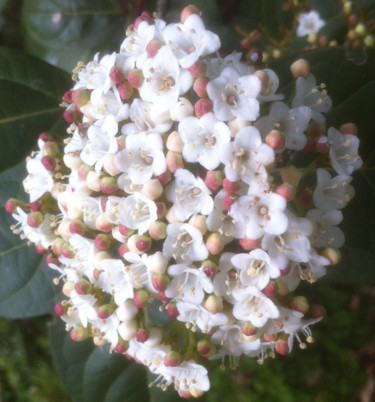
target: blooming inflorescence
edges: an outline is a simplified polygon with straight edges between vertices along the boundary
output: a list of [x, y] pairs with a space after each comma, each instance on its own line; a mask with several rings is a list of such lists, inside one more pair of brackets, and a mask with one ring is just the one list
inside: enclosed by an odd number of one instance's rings
[[[338, 248], [344, 244], [344, 235], [338, 226], [342, 219], [341, 210], [353, 196], [350, 174], [361, 166], [355, 126], [351, 124], [325, 132], [325, 116], [332, 103], [323, 84], [319, 85], [303, 59], [290, 66], [296, 80], [295, 94], [289, 105], [278, 92], [278, 76], [270, 69], [258, 70], [241, 62], [239, 53], [219, 57], [219, 37], [206, 29], [196, 8], [190, 5], [182, 11], [180, 23], [169, 24], [144, 12], [128, 30], [119, 52], [95, 58], [86, 65], [79, 63], [73, 74], [74, 87], [64, 95], [65, 119], [70, 123], [68, 140], [63, 141], [46, 133], [39, 135], [39, 149], [27, 161], [28, 177], [23, 181], [29, 204], [11, 198], [5, 206], [18, 222], [13, 229], [34, 244], [39, 252], [47, 254], [47, 265], [58, 272], [66, 298], [56, 305], [55, 311], [65, 322], [73, 340], [80, 341], [92, 336], [96, 345], [110, 344], [111, 349], [147, 366], [157, 376], [157, 383], [162, 389], [173, 383], [182, 397], [197, 396], [209, 389], [209, 380], [202, 362], [217, 359], [235, 366], [241, 356], [257, 357], [260, 361], [275, 352], [285, 354], [291, 351], [294, 339], [303, 347], [312, 340], [309, 326], [324, 317], [324, 308], [310, 304], [304, 296], [293, 294], [302, 279], [313, 283], [325, 274], [326, 267], [339, 261]], [[158, 320], [154, 306], [165, 313], [166, 319]]]

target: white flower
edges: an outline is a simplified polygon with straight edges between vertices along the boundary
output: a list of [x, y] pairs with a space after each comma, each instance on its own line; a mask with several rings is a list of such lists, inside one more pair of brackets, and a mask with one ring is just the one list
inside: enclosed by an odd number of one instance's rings
[[319, 13], [313, 10], [307, 13], [301, 13], [298, 18], [299, 25], [296, 32], [298, 37], [301, 37], [307, 35], [316, 33], [325, 25], [325, 21], [321, 19]]
[[296, 150], [302, 150], [308, 141], [304, 133], [307, 128], [311, 118], [312, 112], [310, 108], [306, 106], [302, 106], [291, 109], [283, 102], [274, 102], [271, 107], [268, 115], [260, 118], [256, 121], [254, 125], [261, 133], [265, 137], [271, 130], [276, 129], [285, 139], [285, 148]]
[[234, 288], [240, 286], [238, 269], [234, 266], [231, 260], [235, 253], [224, 252], [220, 258], [219, 265], [219, 271], [216, 275], [213, 280], [214, 290], [214, 295], [225, 297], [223, 298], [233, 305], [237, 300], [233, 297], [232, 291]]
[[107, 154], [116, 154], [118, 147], [116, 137], [118, 130], [118, 124], [113, 116], [114, 115], [108, 115], [103, 120], [99, 120], [89, 127], [87, 134], [88, 140], [83, 149], [80, 155], [83, 162], [90, 166], [95, 166], [96, 172], [100, 172], [103, 166], [104, 160]]
[[176, 391], [188, 393], [193, 389], [200, 391], [209, 391], [210, 386], [207, 369], [200, 365], [190, 361], [183, 361], [181, 364], [175, 367], [170, 367], [168, 371], [170, 375], [174, 380]]
[[271, 318], [279, 318], [279, 311], [276, 305], [261, 292], [254, 287], [248, 286], [250, 287], [239, 289], [235, 289], [234, 295], [237, 300], [233, 309], [233, 314], [235, 318], [245, 321], [249, 321], [256, 327], [260, 328]]
[[214, 79], [207, 84], [207, 92], [209, 97], [213, 102], [213, 110], [215, 115], [219, 120], [226, 121], [236, 117], [242, 120], [251, 121], [256, 120], [259, 115], [259, 103], [257, 99], [261, 89], [261, 81], [254, 75], [248, 75], [242, 76], [233, 68], [228, 67], [221, 72], [220, 76]]
[[157, 221], [157, 207], [155, 203], [143, 195], [139, 193], [135, 193], [121, 200], [121, 214], [119, 218], [119, 222], [129, 228], [137, 230], [140, 235], [141, 235], [147, 232], [152, 222]]
[[167, 199], [172, 202], [176, 215], [179, 220], [184, 221], [190, 217], [191, 215], [201, 213], [205, 215], [209, 214], [213, 208], [213, 201], [209, 190], [201, 178], [195, 177], [192, 173], [185, 169], [178, 169], [175, 173], [175, 180], [167, 187], [166, 192]]
[[168, 258], [174, 258], [177, 263], [185, 263], [187, 264], [194, 261], [202, 261], [208, 257], [208, 251], [203, 242], [202, 233], [192, 225], [184, 223], [172, 223], [167, 226], [167, 237], [164, 241], [163, 250], [164, 255]]
[[163, 30], [163, 37], [166, 44], [170, 48], [182, 67], [186, 69], [190, 67], [202, 56], [206, 56], [217, 51], [220, 47], [220, 40], [218, 36], [212, 32], [206, 29], [202, 20], [199, 15], [193, 14], [186, 19], [184, 23], [170, 24]]
[[235, 220], [246, 224], [246, 237], [250, 239], [257, 239], [261, 237], [265, 234], [280, 235], [286, 231], [288, 224], [288, 219], [284, 211], [286, 207], [286, 199], [275, 193], [269, 192], [270, 193], [266, 193], [248, 194], [249, 195], [239, 197], [238, 201], [233, 204], [230, 211], [231, 215]]
[[87, 327], [88, 323], [91, 323], [98, 320], [97, 310], [94, 306], [97, 301], [96, 297], [90, 294], [84, 295], [78, 294], [75, 289], [70, 292], [70, 299], [73, 305], [73, 310], [77, 310], [79, 318], [83, 326]]
[[183, 151], [182, 152], [184, 159], [188, 162], [198, 162], [208, 170], [214, 170], [220, 163], [220, 152], [224, 144], [229, 143], [231, 135], [229, 127], [224, 123], [217, 120], [212, 113], [207, 113], [199, 119], [192, 117], [187, 117], [180, 122], [178, 129], [180, 137], [184, 143]]
[[344, 233], [342, 231], [337, 225], [340, 224], [343, 218], [342, 212], [338, 210], [333, 210], [325, 212], [321, 210], [316, 209], [312, 209], [308, 211], [306, 216], [310, 219], [313, 224], [314, 228], [311, 238], [312, 245], [319, 248], [328, 247], [333, 247], [337, 248], [342, 247], [345, 241]]
[[240, 76], [251, 75], [256, 71], [253, 67], [249, 66], [241, 61], [241, 53], [234, 52], [222, 58], [223, 57], [211, 58], [206, 58], [205, 62], [207, 66], [206, 71], [206, 76], [211, 79], [217, 78], [224, 69], [228, 67], [235, 69]]
[[348, 134], [343, 134], [334, 128], [332, 126], [328, 131], [327, 135], [330, 142], [330, 158], [332, 166], [335, 170], [337, 174], [342, 175], [351, 175], [354, 170], [360, 169], [363, 163], [361, 159], [358, 154], [359, 139], [356, 136]]
[[269, 256], [263, 249], [255, 249], [246, 254], [244, 253], [237, 254], [231, 258], [231, 262], [240, 272], [240, 277], [241, 283], [245, 286], [252, 286], [260, 290], [264, 289], [267, 285], [270, 279], [278, 277], [280, 273], [279, 269], [273, 265]]
[[250, 185], [256, 183], [260, 184], [266, 180], [267, 174], [264, 167], [273, 162], [274, 158], [274, 151], [267, 145], [262, 142], [259, 131], [254, 127], [248, 126], [240, 129], [236, 135], [234, 141], [222, 147], [221, 156], [221, 160], [225, 166], [225, 173], [227, 180], [236, 181], [240, 179]]
[[305, 78], [299, 77], [296, 82], [296, 94], [292, 102], [292, 107], [295, 108], [301, 106], [309, 106], [312, 110], [312, 114], [311, 118], [316, 121], [321, 123], [325, 122], [325, 118], [322, 113], [327, 113], [330, 109], [332, 105], [332, 100], [327, 94], [324, 84], [317, 86], [315, 77], [311, 74]]
[[163, 144], [162, 137], [158, 134], [155, 133], [151, 134], [140, 133], [138, 134], [132, 134], [126, 137], [126, 148], [121, 151], [116, 155], [115, 162], [118, 169], [124, 172], [127, 172], [130, 179], [136, 184], [144, 184], [154, 175], [158, 176], [165, 172], [166, 168], [166, 163], [163, 151]]
[[349, 184], [352, 180], [350, 176], [342, 175], [338, 175], [332, 178], [329, 172], [321, 168], [317, 170], [317, 185], [313, 195], [314, 202], [317, 208], [326, 211], [340, 209], [344, 208], [351, 197], [350, 194], [351, 188]]
[[34, 202], [38, 199], [44, 194], [51, 191], [54, 183], [51, 171], [46, 170], [41, 162], [41, 154], [40, 157], [36, 157], [27, 161], [26, 168], [28, 172], [28, 176], [23, 180], [23, 184], [25, 192], [30, 196], [30, 202]]
[[145, 101], [151, 102], [159, 111], [165, 111], [171, 109], [177, 102], [180, 96], [184, 94], [192, 85], [192, 75], [186, 70], [180, 70], [177, 60], [170, 49], [164, 45], [158, 52], [154, 58], [146, 60], [143, 64], [142, 69], [144, 80], [139, 90], [140, 97]]
[[148, 268], [148, 256], [145, 254], [140, 255], [130, 252], [126, 252], [124, 256], [125, 261], [130, 263], [130, 265], [126, 265], [125, 269], [132, 286], [134, 289], [138, 289], [146, 287], [150, 291], [155, 292], [151, 284], [150, 277], [151, 274]]

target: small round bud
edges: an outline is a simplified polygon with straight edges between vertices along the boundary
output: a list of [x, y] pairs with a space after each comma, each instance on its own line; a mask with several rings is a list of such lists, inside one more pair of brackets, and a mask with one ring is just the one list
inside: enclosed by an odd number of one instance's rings
[[239, 182], [232, 182], [225, 178], [222, 183], [223, 187], [223, 190], [228, 194], [234, 194], [240, 191], [241, 187], [241, 183]]
[[131, 87], [138, 89], [140, 88], [143, 82], [144, 78], [142, 71], [143, 70], [135, 69], [128, 72], [127, 79]]
[[120, 96], [122, 100], [127, 100], [131, 99], [134, 94], [134, 90], [132, 86], [126, 81], [124, 81], [119, 84], [117, 88]]
[[206, 63], [199, 59], [199, 60], [195, 62], [192, 66], [188, 68], [188, 70], [193, 77], [196, 78], [204, 77], [206, 72], [207, 67]]
[[158, 52], [160, 48], [164, 45], [164, 43], [157, 39], [152, 39], [146, 46], [146, 51], [148, 55], [150, 58], [154, 58]]
[[177, 153], [172, 151], [168, 151], [166, 157], [167, 169], [168, 167], [169, 172], [173, 173], [177, 170], [184, 167], [184, 162], [181, 153]]
[[168, 137], [166, 142], [166, 146], [169, 151], [172, 151], [177, 153], [181, 153], [183, 149], [184, 145], [184, 144], [177, 131], [173, 131]]
[[295, 196], [295, 191], [293, 187], [291, 185], [287, 184], [282, 184], [276, 188], [276, 193], [278, 194], [287, 200], [287, 202], [289, 202], [293, 200]]
[[223, 311], [224, 308], [223, 303], [223, 299], [221, 296], [217, 296], [212, 294], [210, 295], [209, 295], [204, 303], [204, 308], [211, 313], [214, 314], [218, 313]]
[[273, 130], [269, 133], [268, 133], [265, 139], [266, 144], [276, 151], [278, 150], [282, 150], [284, 148], [285, 144], [285, 137], [277, 130]]
[[294, 310], [300, 312], [304, 314], [306, 314], [309, 309], [309, 303], [306, 297], [302, 296], [294, 296], [290, 303], [290, 307]]
[[110, 195], [116, 193], [119, 189], [117, 183], [117, 177], [105, 176], [101, 178], [99, 186], [100, 190], [101, 191], [105, 194]]
[[142, 236], [136, 241], [135, 245], [139, 253], [143, 253], [148, 251], [151, 247], [152, 243], [152, 240], [147, 236]]
[[285, 355], [289, 353], [288, 339], [283, 337], [282, 337], [276, 341], [275, 348], [276, 352], [281, 355]]
[[335, 248], [326, 248], [322, 250], [320, 254], [329, 260], [331, 266], [335, 265], [340, 262], [341, 258], [341, 254], [339, 250]]
[[213, 111], [213, 105], [211, 101], [209, 99], [205, 98], [201, 98], [195, 103], [194, 108], [196, 117], [200, 118], [206, 114]]
[[202, 215], [195, 214], [191, 216], [188, 223], [199, 229], [203, 236], [204, 235], [208, 232], [207, 231], [206, 216]]
[[133, 299], [134, 306], [139, 309], [144, 307], [148, 304], [149, 300], [149, 295], [147, 291], [143, 289], [140, 289], [135, 292]]
[[136, 333], [136, 337], [137, 341], [142, 343], [146, 342], [149, 338], [149, 330], [145, 328], [139, 328]]
[[314, 318], [321, 318], [326, 316], [326, 311], [324, 307], [320, 305], [311, 305], [307, 313], [309, 317]]
[[88, 329], [81, 326], [77, 326], [77, 327], [73, 329], [70, 333], [70, 337], [73, 341], [77, 342], [81, 342], [86, 340], [89, 336], [89, 331]]
[[121, 68], [120, 68], [117, 66], [113, 66], [110, 71], [109, 76], [112, 82], [117, 85], [118, 84], [125, 80], [125, 75]]
[[105, 215], [106, 214], [100, 214], [97, 218], [95, 222], [95, 226], [97, 230], [102, 231], [100, 232], [108, 233], [112, 230], [113, 226], [113, 224], [109, 222], [108, 221]]
[[165, 291], [167, 287], [170, 282], [170, 277], [165, 273], [163, 274], [156, 274], [152, 276], [151, 280], [152, 286], [153, 286], [155, 290], [163, 292]]
[[96, 236], [94, 242], [96, 248], [102, 251], [108, 251], [112, 249], [114, 245], [114, 240], [110, 234], [101, 233]]
[[208, 188], [214, 191], [218, 190], [221, 186], [224, 178], [224, 174], [222, 170], [210, 171], [209, 169], [206, 174], [205, 179], [204, 181]]
[[115, 304], [105, 304], [101, 306], [100, 306], [98, 310], [98, 317], [102, 319], [106, 319], [114, 313], [115, 309]]
[[214, 278], [219, 270], [217, 264], [210, 260], [204, 260], [202, 264], [202, 269], [206, 276], [210, 278]]
[[44, 217], [42, 213], [40, 212], [32, 212], [27, 215], [27, 225], [33, 228], [37, 228], [43, 223], [44, 219]]
[[165, 239], [167, 235], [166, 230], [166, 222], [156, 221], [150, 225], [148, 233], [154, 240], [160, 240]]
[[169, 317], [173, 318], [177, 318], [179, 314], [177, 307], [175, 302], [169, 302], [166, 308], [167, 313]]
[[348, 134], [356, 136], [358, 135], [358, 130], [357, 126], [353, 123], [348, 123], [341, 125], [340, 130], [340, 132], [343, 134]]
[[66, 314], [68, 309], [68, 306], [61, 302], [57, 304], [56, 303], [54, 310], [56, 315], [60, 316], [60, 317]]
[[201, 15], [201, 11], [194, 5], [188, 5], [182, 10], [180, 18], [181, 22], [184, 23], [188, 17], [189, 17], [194, 14], [198, 15], [199, 16]]
[[273, 297], [277, 295], [277, 283], [274, 281], [270, 280], [269, 282], [263, 290], [263, 293], [268, 297]]
[[247, 237], [243, 237], [245, 238], [239, 240], [239, 243], [242, 248], [246, 251], [249, 251], [258, 248], [260, 248], [260, 240], [258, 239], [248, 239]]
[[197, 344], [197, 350], [200, 355], [204, 357], [209, 357], [216, 353], [216, 346], [211, 343], [208, 338], [203, 338], [199, 340]]
[[179, 365], [182, 361], [181, 355], [177, 352], [172, 350], [171, 351], [167, 353], [164, 357], [164, 365], [167, 367], [175, 367]]
[[200, 98], [204, 98], [208, 97], [207, 90], [207, 85], [210, 80], [206, 77], [199, 77], [197, 78], [196, 78], [193, 85], [193, 89]]
[[225, 242], [225, 238], [221, 234], [214, 232], [209, 235], [206, 241], [206, 247], [208, 250], [212, 255], [216, 255], [220, 253], [224, 248]]

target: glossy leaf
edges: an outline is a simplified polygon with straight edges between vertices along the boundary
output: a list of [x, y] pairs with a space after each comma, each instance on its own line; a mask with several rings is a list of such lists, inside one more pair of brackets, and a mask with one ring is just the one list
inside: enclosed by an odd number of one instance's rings
[[75, 402], [115, 402], [119, 401], [136, 402], [149, 402], [149, 395], [147, 378], [144, 366], [128, 361], [124, 356], [109, 352], [109, 347], [95, 347], [90, 339], [83, 342], [73, 342], [70, 338], [69, 333], [64, 330], [64, 324], [60, 321], [49, 327], [49, 335], [52, 353], [56, 369], [72, 398]]
[[113, 0], [29, 0], [24, 2], [22, 12], [22, 26], [25, 33], [25, 44], [28, 51], [33, 55], [69, 71], [76, 66], [78, 61], [88, 62], [97, 51], [107, 53], [118, 49], [124, 37], [126, 26], [130, 23], [123, 15], [122, 1]]
[[36, 145], [36, 138], [41, 132], [49, 130], [62, 116], [62, 110], [59, 106], [63, 93], [71, 87], [71, 81], [67, 74], [58, 69], [32, 57], [10, 49], [0, 48], [0, 138], [2, 145], [0, 149], [0, 171], [10, 167], [23, 160], [26, 156]]
[[41, 256], [37, 254], [34, 248], [27, 245], [26, 241], [20, 240], [18, 236], [14, 235], [8, 227], [16, 222], [6, 213], [3, 207], [8, 198], [13, 197], [22, 198], [21, 184], [25, 174], [24, 163], [17, 166], [4, 172], [0, 176], [0, 198], [2, 206], [0, 212], [0, 316], [10, 318], [23, 318], [36, 316], [45, 314], [52, 311], [55, 303], [54, 299], [56, 295], [56, 287], [52, 282], [54, 275], [51, 269], [45, 265]]

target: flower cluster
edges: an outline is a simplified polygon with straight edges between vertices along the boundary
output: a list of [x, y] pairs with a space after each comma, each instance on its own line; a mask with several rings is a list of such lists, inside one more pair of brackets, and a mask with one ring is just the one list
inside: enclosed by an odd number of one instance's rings
[[[217, 359], [235, 366], [241, 356], [256, 357], [260, 361], [276, 352], [283, 355], [291, 351], [295, 337], [302, 348], [312, 339], [309, 326], [324, 317], [323, 308], [294, 293], [301, 281], [314, 282], [325, 274], [326, 266], [337, 263], [344, 236], [338, 225], [342, 219], [342, 209], [353, 196], [351, 173], [361, 167], [355, 126], [351, 124], [325, 131], [325, 116], [332, 103], [323, 84], [318, 85], [305, 60], [299, 60], [290, 67], [296, 78], [295, 95], [289, 105], [278, 92], [278, 76], [270, 69], [258, 70], [241, 62], [239, 54], [219, 56], [220, 41], [217, 35], [206, 29], [196, 8], [188, 5], [181, 14], [181, 22], [167, 25], [163, 20], [144, 12], [128, 30], [119, 52], [95, 58], [87, 64], [79, 63], [73, 74], [74, 87], [64, 95], [65, 119], [70, 123], [68, 140], [63, 141], [45, 132], [39, 136], [39, 149], [27, 161], [28, 174], [23, 184], [29, 196], [29, 204], [11, 198], [5, 206], [17, 221], [12, 230], [35, 244], [39, 253], [47, 253], [46, 264], [58, 272], [65, 299], [56, 305], [55, 311], [65, 322], [73, 340], [80, 341], [92, 336], [96, 345], [110, 344], [111, 349], [147, 366], [157, 377], [157, 383], [163, 390], [172, 383], [182, 397], [198, 396], [209, 389], [207, 371], [201, 362]], [[161, 320], [156, 308], [166, 316]]]

